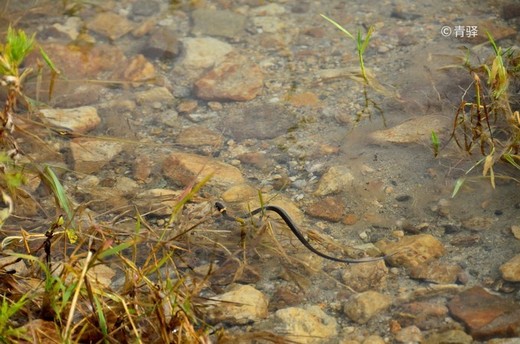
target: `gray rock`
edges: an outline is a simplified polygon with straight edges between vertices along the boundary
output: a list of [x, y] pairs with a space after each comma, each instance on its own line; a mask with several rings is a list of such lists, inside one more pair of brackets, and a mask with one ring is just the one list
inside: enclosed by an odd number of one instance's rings
[[161, 27], [152, 34], [149, 38], [146, 47], [142, 50], [142, 54], [149, 58], [155, 58], [170, 59], [178, 55], [180, 48], [180, 44], [174, 32], [167, 28]]
[[231, 38], [237, 36], [244, 31], [245, 23], [245, 17], [227, 10], [198, 9], [193, 11], [192, 16], [194, 24], [193, 26], [192, 33], [196, 35], [202, 35], [219, 36]]
[[233, 47], [229, 44], [210, 37], [200, 37], [198, 38], [186, 38], [182, 40], [183, 48], [183, 57], [179, 64], [181, 68], [185, 68], [195, 70], [200, 70], [208, 68], [223, 60], [224, 56], [233, 50]]
[[230, 130], [234, 138], [238, 140], [253, 139], [271, 139], [287, 133], [290, 128], [296, 125], [297, 120], [293, 112], [283, 106], [274, 104], [267, 104], [250, 107], [239, 113], [230, 114], [224, 118], [224, 122], [225, 128]]

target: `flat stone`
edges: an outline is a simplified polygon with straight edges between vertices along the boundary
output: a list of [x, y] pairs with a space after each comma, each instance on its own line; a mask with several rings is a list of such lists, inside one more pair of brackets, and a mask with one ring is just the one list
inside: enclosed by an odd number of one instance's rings
[[416, 302], [407, 303], [400, 306], [394, 317], [403, 326], [409, 326], [414, 325], [423, 330], [427, 330], [433, 328], [438, 328], [439, 324], [443, 323], [448, 313], [448, 309], [444, 304], [422, 301], [414, 301]]
[[441, 343], [452, 344], [469, 344], [473, 343], [473, 338], [461, 330], [450, 330], [442, 332], [435, 333], [428, 335], [424, 341], [424, 344], [437, 344]]
[[188, 153], [177, 152], [173, 152], [164, 159], [163, 166], [163, 174], [175, 182], [184, 185], [188, 185], [194, 181], [199, 182], [208, 175], [213, 174], [212, 178], [207, 182], [212, 185], [228, 186], [243, 183], [244, 179], [239, 169], [233, 166], [209, 157]]
[[124, 145], [119, 142], [102, 140], [91, 138], [76, 138], [70, 141], [70, 146], [74, 162], [74, 167], [75, 171], [83, 173], [93, 173], [98, 171], [123, 150]]
[[52, 126], [58, 128], [64, 128], [73, 131], [74, 133], [83, 134], [95, 128], [100, 124], [101, 120], [97, 113], [96, 107], [86, 106], [81, 107], [66, 109], [41, 109], [40, 112], [45, 120]]
[[304, 308], [291, 307], [282, 309], [275, 312], [275, 316], [277, 320], [277, 324], [280, 328], [280, 332], [285, 334], [285, 338], [289, 341], [293, 341], [299, 343], [323, 343], [332, 338], [337, 337], [337, 323], [335, 319], [327, 314], [318, 306], [311, 306]]
[[286, 21], [274, 16], [264, 16], [262, 17], [256, 17], [252, 18], [253, 24], [259, 32], [266, 33], [277, 33], [281, 31], [286, 28]]
[[452, 264], [436, 261], [431, 262], [422, 264], [415, 266], [410, 269], [410, 277], [416, 279], [442, 284], [451, 284], [457, 282], [459, 276], [463, 271], [461, 267], [456, 264]]
[[478, 231], [483, 230], [488, 230], [492, 228], [492, 226], [496, 220], [494, 218], [486, 217], [480, 217], [476, 216], [470, 218], [463, 221], [462, 220], [462, 224], [466, 229]]
[[281, 5], [276, 3], [271, 3], [266, 5], [260, 6], [253, 8], [250, 12], [251, 16], [275, 16], [284, 14], [286, 12], [285, 8]]
[[114, 80], [131, 82], [133, 85], [137, 86], [144, 82], [153, 80], [156, 76], [155, 68], [142, 54], [138, 54], [119, 66], [119, 68], [116, 68], [110, 77]]
[[172, 30], [165, 27], [161, 27], [154, 31], [150, 36], [144, 49], [140, 52], [144, 55], [149, 58], [156, 59], [171, 59], [178, 55], [180, 50], [180, 43], [178, 40], [176, 34]]
[[149, 0], [139, 0], [132, 4], [132, 13], [133, 15], [144, 16], [152, 16], [152, 15], [157, 13], [160, 9], [160, 5], [157, 1]]
[[431, 139], [431, 132], [434, 131], [438, 136], [452, 126], [452, 119], [446, 116], [428, 115], [423, 116], [410, 119], [394, 127], [387, 129], [375, 131], [369, 135], [375, 142], [380, 143], [390, 142], [391, 143], [410, 143], [429, 142]]
[[381, 261], [369, 262], [361, 264], [352, 264], [347, 266], [342, 272], [341, 277], [343, 282], [357, 292], [363, 292], [370, 289], [375, 290], [381, 290], [385, 288], [387, 284], [388, 269], [382, 259]]
[[516, 225], [512, 225], [514, 226], [511, 226], [511, 231], [513, 235], [516, 239], [520, 240], [520, 226]]
[[365, 324], [373, 317], [379, 313], [387, 309], [391, 305], [392, 301], [391, 297], [374, 291], [367, 291], [362, 293], [356, 294], [349, 298], [345, 304], [343, 310], [344, 312], [350, 319], [359, 324]]
[[274, 104], [265, 104], [249, 107], [240, 112], [227, 115], [223, 120], [223, 129], [229, 130], [235, 139], [241, 141], [247, 139], [262, 139], [260, 140], [271, 139], [286, 134], [290, 128], [296, 125], [296, 118], [294, 113], [290, 110], [280, 105]]
[[417, 327], [413, 325], [402, 328], [395, 336], [395, 339], [397, 343], [422, 343], [423, 341], [423, 336], [420, 329]]
[[315, 193], [318, 196], [323, 196], [341, 192], [345, 190], [351, 186], [354, 178], [348, 167], [342, 166], [332, 166], [321, 177], [316, 190]]
[[[100, 44], [93, 47], [83, 47], [71, 45], [63, 45], [55, 43], [43, 44], [42, 47], [48, 54], [56, 66], [59, 66], [60, 71], [69, 78], [78, 79], [83, 79], [96, 78], [100, 73], [112, 70], [117, 66], [121, 65], [126, 59], [122, 51], [118, 48], [113, 46]], [[38, 57], [36, 54], [31, 54], [30, 58], [26, 62], [31, 65], [36, 62], [30, 62]]]
[[300, 107], [318, 107], [320, 104], [319, 96], [312, 92], [302, 92], [304, 93], [299, 93], [290, 95], [288, 100], [293, 106]]
[[248, 184], [239, 184], [232, 186], [222, 193], [221, 197], [222, 197], [223, 201], [229, 203], [242, 202], [250, 200], [258, 196], [258, 190]]
[[306, 212], [308, 215], [329, 221], [334, 222], [339, 222], [343, 217], [345, 209], [345, 205], [340, 197], [328, 196], [321, 200], [314, 202], [306, 208]]
[[151, 104], [155, 102], [161, 102], [159, 103], [169, 104], [173, 102], [174, 98], [170, 91], [165, 87], [155, 87], [148, 90], [138, 92], [135, 94], [136, 100], [139, 105], [147, 104]]
[[141, 214], [153, 214], [159, 216], [166, 216], [171, 215], [173, 210], [178, 203], [180, 194], [182, 194], [179, 191], [167, 189], [148, 189], [136, 195], [132, 202], [138, 209]]
[[267, 317], [268, 313], [268, 297], [260, 291], [249, 285], [234, 285], [228, 292], [212, 297], [210, 302], [207, 303], [208, 307], [208, 315], [212, 323], [220, 323], [224, 322], [232, 324], [246, 324], [253, 321], [258, 321]]
[[194, 127], [189, 127], [181, 131], [177, 137], [176, 142], [177, 143], [183, 146], [197, 147], [202, 146], [209, 146], [218, 147], [222, 145], [223, 141], [223, 137], [218, 133], [214, 131], [204, 127], [200, 126], [192, 126]]
[[514, 282], [520, 282], [520, 254], [518, 254], [508, 261], [500, 266], [500, 271], [503, 279], [507, 281]]
[[116, 40], [132, 30], [134, 26], [132, 22], [121, 16], [111, 12], [103, 12], [98, 14], [91, 20], [87, 24], [89, 29], [106, 37], [112, 40]]
[[492, 294], [480, 287], [473, 287], [455, 296], [448, 304], [449, 311], [455, 319], [464, 323], [472, 337], [476, 340], [484, 340], [496, 337], [511, 337], [520, 336], [520, 304], [514, 302]]
[[186, 38], [182, 40], [183, 50], [183, 56], [179, 64], [183, 68], [195, 70], [200, 70], [212, 67], [224, 59], [225, 55], [233, 51], [233, 47], [229, 44], [214, 38], [208, 37], [199, 37], [197, 38]]
[[192, 32], [195, 35], [202, 35], [219, 36], [231, 38], [238, 36], [243, 33], [244, 30], [246, 17], [242, 15], [226, 10], [198, 9], [192, 12], [193, 25]]
[[194, 87], [195, 93], [198, 98], [210, 101], [246, 101], [251, 100], [261, 93], [264, 79], [262, 71], [259, 66], [252, 62], [242, 55], [231, 54], [223, 61], [195, 82]]
[[375, 244], [385, 255], [389, 255], [387, 262], [394, 266], [403, 266], [407, 268], [411, 268], [432, 260], [441, 256], [446, 252], [441, 242], [430, 234], [421, 234], [417, 235], [406, 236], [396, 243], [392, 242], [380, 241]]

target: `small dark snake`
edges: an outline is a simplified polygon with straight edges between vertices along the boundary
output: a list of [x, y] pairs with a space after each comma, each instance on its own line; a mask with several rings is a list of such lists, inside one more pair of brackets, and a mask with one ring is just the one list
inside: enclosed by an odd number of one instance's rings
[[290, 217], [283, 209], [277, 206], [269, 205], [256, 209], [241, 217], [234, 217], [228, 214], [225, 205], [220, 202], [216, 202], [215, 205], [216, 209], [220, 212], [225, 219], [242, 223], [244, 223], [244, 219], [251, 217], [263, 211], [270, 211], [274, 212], [280, 216], [298, 239], [307, 249], [319, 256], [332, 261], [347, 263], [362, 263], [383, 260], [388, 257], [387, 256], [357, 259], [332, 257], [314, 248], [305, 238], [301, 231], [299, 230]]

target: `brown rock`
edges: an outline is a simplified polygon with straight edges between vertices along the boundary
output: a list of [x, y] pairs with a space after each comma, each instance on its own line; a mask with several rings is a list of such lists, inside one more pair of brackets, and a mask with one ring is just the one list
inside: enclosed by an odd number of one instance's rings
[[166, 27], [161, 27], [154, 32], [153, 32], [148, 41], [145, 49], [142, 50], [142, 52], [146, 57], [154, 59], [171, 59], [179, 54], [180, 44], [174, 32]]
[[353, 264], [346, 267], [341, 276], [344, 283], [349, 286], [357, 292], [362, 292], [370, 289], [381, 290], [386, 286], [386, 281], [388, 273], [388, 269], [382, 259], [381, 261], [362, 263], [364, 264]]
[[70, 146], [74, 162], [74, 169], [79, 172], [84, 173], [92, 173], [98, 171], [118, 154], [123, 150], [123, 144], [115, 141], [108, 141], [91, 138], [77, 138], [70, 141]]
[[139, 154], [134, 161], [133, 166], [133, 175], [135, 180], [137, 181], [144, 182], [150, 177], [152, 169], [152, 162], [149, 156], [145, 154]]
[[340, 165], [330, 167], [323, 175], [320, 179], [317, 189], [314, 193], [318, 196], [324, 196], [336, 193], [343, 191], [351, 185], [354, 179], [354, 178], [349, 168], [345, 166]]
[[402, 326], [406, 326], [415, 325], [421, 329], [426, 330], [433, 328], [438, 328], [440, 323], [442, 323], [448, 314], [448, 309], [445, 305], [429, 302], [413, 302], [402, 305], [399, 309], [397, 313], [397, 319]]
[[327, 314], [318, 306], [310, 306], [304, 308], [292, 307], [281, 309], [275, 312], [276, 322], [281, 326], [281, 329], [285, 335], [287, 342], [296, 342], [304, 344], [315, 344], [326, 342], [330, 339], [337, 337], [337, 323], [335, 319]]
[[458, 265], [454, 264], [445, 263], [437, 261], [426, 263], [415, 266], [410, 269], [410, 278], [418, 279], [441, 284], [450, 284], [455, 283], [458, 279], [459, 274], [463, 272], [462, 268]]
[[352, 320], [359, 324], [365, 324], [374, 316], [383, 311], [391, 305], [391, 299], [389, 296], [373, 291], [365, 291], [367, 292], [360, 293], [353, 296], [348, 300], [344, 307], [345, 314]]
[[509, 337], [520, 336], [520, 305], [511, 300], [507, 300], [495, 295], [491, 294], [481, 287], [474, 287], [461, 293], [453, 298], [448, 304], [449, 311], [455, 319], [464, 323], [474, 339], [479, 340], [484, 340], [496, 337]]
[[381, 241], [375, 245], [386, 255], [390, 255], [387, 260], [392, 266], [403, 266], [409, 268], [411, 268], [439, 257], [444, 254], [445, 250], [441, 242], [430, 234], [422, 234], [418, 235], [406, 236], [397, 243]]
[[141, 214], [154, 214], [158, 216], [166, 216], [171, 215], [173, 210], [178, 203], [181, 192], [167, 189], [149, 189], [137, 194], [133, 202], [137, 207]]
[[183, 146], [192, 146], [190, 147], [207, 146], [218, 147], [222, 145], [223, 141], [223, 137], [218, 133], [204, 127], [200, 126], [195, 126], [187, 128], [180, 132], [175, 142]]
[[68, 129], [74, 133], [83, 134], [95, 128], [100, 124], [101, 120], [97, 113], [96, 108], [89, 106], [83, 106], [83, 107], [67, 109], [42, 109], [40, 112], [45, 120], [50, 123], [52, 127]]
[[345, 207], [344, 203], [340, 197], [334, 197], [330, 196], [318, 201], [313, 203], [307, 208], [306, 212], [311, 216], [333, 222], [337, 222], [342, 219]]
[[[97, 45], [93, 47], [82, 47], [71, 45], [62, 45], [54, 43], [50, 43], [42, 46], [53, 62], [60, 70], [63, 74], [72, 79], [82, 79], [95, 78], [99, 73], [111, 70], [125, 61], [125, 57], [121, 50], [116, 47], [107, 45]], [[32, 54], [26, 63], [32, 64], [31, 60], [37, 58], [37, 54]]]
[[221, 196], [224, 201], [232, 203], [238, 202], [242, 202], [250, 200], [258, 196], [258, 190], [254, 188], [248, 184], [240, 184], [232, 186], [224, 192]]
[[181, 102], [180, 102], [178, 106], [177, 107], [177, 111], [180, 113], [191, 113], [195, 111], [197, 109], [198, 105], [197, 101], [195, 100], [185, 100]]
[[513, 235], [515, 238], [520, 240], [520, 226], [516, 225], [512, 225], [514, 226], [511, 226], [511, 231]]
[[204, 178], [212, 174], [212, 176], [208, 183], [224, 186], [229, 186], [235, 184], [243, 183], [244, 179], [240, 171], [235, 167], [208, 157], [194, 154], [179, 152], [174, 152], [167, 156], [163, 163], [163, 171], [164, 175], [176, 182], [184, 185], [188, 185], [194, 181], [200, 182]]
[[263, 84], [263, 74], [260, 68], [252, 62], [248, 61], [246, 57], [232, 54], [210, 71], [204, 75], [194, 84], [196, 96], [205, 100], [228, 101], [247, 101], [253, 99], [262, 92]]
[[143, 82], [151, 80], [155, 78], [155, 68], [143, 55], [139, 54], [127, 61], [114, 71], [111, 77], [112, 79], [116, 80], [132, 82], [134, 85], [138, 85]]
[[210, 302], [208, 302], [208, 314], [211, 321], [217, 323], [226, 322], [236, 324], [245, 324], [252, 321], [257, 321], [267, 317], [268, 313], [268, 297], [251, 286], [247, 285], [235, 285], [226, 293], [212, 297]]
[[490, 229], [495, 221], [495, 219], [487, 217], [474, 217], [467, 219], [462, 222], [463, 226], [468, 229], [477, 231], [482, 230], [486, 230]]
[[518, 254], [507, 262], [500, 266], [500, 270], [503, 279], [508, 281], [515, 282], [520, 282], [520, 254]]
[[421, 331], [418, 327], [412, 325], [401, 329], [395, 336], [395, 339], [397, 343], [422, 343], [423, 341], [423, 337]]
[[[448, 331], [437, 333], [432, 333], [425, 339], [424, 344], [437, 344], [441, 343], [466, 344], [470, 344], [474, 342], [471, 336], [460, 330], [448, 330]], [[492, 344], [489, 341], [488, 344]]]
[[303, 92], [305, 93], [300, 93], [291, 95], [287, 98], [289, 98], [289, 102], [294, 106], [299, 107], [303, 107], [307, 106], [312, 107], [316, 107], [320, 105], [320, 101], [318, 97], [315, 93], [311, 92]]
[[513, 3], [506, 4], [503, 6], [502, 11], [502, 17], [507, 20], [518, 17], [520, 17], [520, 4], [511, 2]]
[[121, 37], [133, 29], [133, 23], [123, 17], [111, 12], [102, 12], [95, 16], [88, 24], [89, 29], [102, 35], [107, 37], [112, 40], [115, 40]]
[[343, 218], [342, 223], [346, 224], [347, 225], [353, 225], [359, 221], [359, 217], [356, 214], [352, 213], [348, 213], [350, 214], [345, 214], [347, 215]]

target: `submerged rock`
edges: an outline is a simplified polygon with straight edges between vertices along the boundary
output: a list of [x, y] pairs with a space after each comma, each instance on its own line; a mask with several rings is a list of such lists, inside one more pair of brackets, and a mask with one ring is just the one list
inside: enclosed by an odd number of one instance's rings
[[232, 38], [242, 33], [244, 29], [246, 17], [242, 15], [226, 10], [198, 9], [192, 12], [193, 24], [192, 33], [195, 35], [205, 35], [220, 36]]
[[263, 73], [259, 66], [249, 60], [244, 56], [232, 54], [194, 83], [195, 91], [197, 97], [205, 100], [213, 101], [246, 101], [251, 100], [261, 93], [263, 86]]
[[224, 56], [232, 51], [233, 47], [229, 44], [214, 38], [208, 37], [198, 37], [196, 38], [186, 38], [182, 40], [183, 50], [183, 56], [179, 64], [183, 68], [194, 70], [202, 70], [213, 66], [223, 60]]
[[278, 320], [277, 324], [281, 327], [279, 332], [286, 333], [287, 340], [295, 341], [299, 343], [322, 343], [337, 336], [337, 323], [335, 319], [327, 314], [318, 306], [312, 306], [304, 308], [290, 307], [276, 311], [275, 315]]
[[70, 141], [70, 146], [74, 162], [74, 168], [77, 172], [86, 173], [90, 173], [97, 172], [123, 150], [124, 144], [119, 142], [102, 140], [91, 138], [77, 138]]
[[347, 301], [344, 307], [344, 312], [349, 318], [357, 323], [362, 324], [367, 323], [370, 319], [390, 306], [392, 302], [391, 297], [374, 291], [365, 291], [367, 292], [360, 293], [353, 296]]
[[111, 12], [103, 12], [96, 15], [93, 19], [88, 22], [89, 29], [106, 37], [112, 40], [116, 40], [132, 30], [134, 26], [132, 22], [121, 16]]
[[515, 282], [520, 282], [520, 254], [519, 254], [514, 257], [502, 265], [500, 267], [500, 271], [503, 279], [508, 281]]
[[64, 109], [41, 109], [40, 112], [45, 120], [52, 126], [58, 129], [64, 128], [79, 134], [83, 134], [95, 128], [100, 124], [101, 120], [97, 113], [96, 108], [89, 106], [83, 106], [83, 107]]
[[390, 255], [387, 260], [392, 266], [403, 266], [409, 268], [411, 268], [432, 260], [441, 256], [445, 253], [445, 248], [441, 242], [430, 234], [422, 234], [418, 235], [406, 236], [397, 243], [380, 241], [375, 245], [386, 255]]
[[433, 115], [426, 115], [410, 119], [394, 127], [388, 129], [375, 131], [370, 135], [373, 140], [379, 143], [389, 142], [392, 143], [408, 143], [429, 142], [433, 130], [438, 135], [444, 132], [452, 126], [452, 120], [448, 117]]
[[268, 314], [268, 297], [258, 290], [249, 285], [235, 285], [226, 293], [212, 297], [208, 304], [209, 308], [208, 313], [211, 322], [218, 323], [224, 322], [234, 324], [246, 324], [252, 321], [257, 321], [266, 318]]
[[212, 176], [208, 183], [211, 185], [229, 186], [230, 185], [243, 183], [244, 179], [239, 169], [231, 165], [224, 163], [212, 158], [190, 153], [174, 152], [167, 156], [163, 163], [163, 174], [175, 182], [184, 185], [188, 185], [194, 181], [199, 182], [204, 178], [212, 174]]
[[247, 139], [271, 139], [287, 133], [291, 127], [296, 126], [297, 120], [293, 112], [281, 105], [273, 104], [264, 104], [247, 108], [243, 111], [227, 115], [223, 120], [223, 127], [231, 131], [234, 138], [241, 141]]
[[479, 340], [484, 340], [495, 337], [511, 337], [520, 336], [520, 305], [514, 302], [490, 293], [480, 287], [474, 287], [461, 293], [453, 298], [448, 304], [450, 312], [454, 318], [464, 323], [474, 339]]

